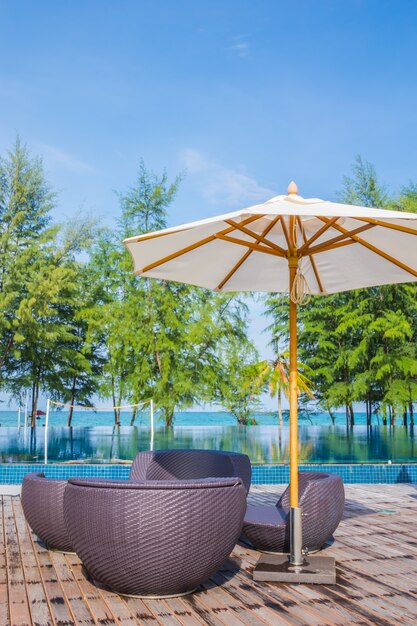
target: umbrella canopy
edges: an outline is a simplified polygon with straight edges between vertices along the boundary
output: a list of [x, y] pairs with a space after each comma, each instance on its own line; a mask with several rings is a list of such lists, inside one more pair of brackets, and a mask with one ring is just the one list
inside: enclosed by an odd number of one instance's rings
[[289, 238], [294, 237], [296, 245], [295, 255], [302, 261], [302, 271], [311, 294], [329, 294], [362, 287], [415, 281], [417, 277], [417, 214], [347, 205], [315, 199], [305, 199], [296, 194], [276, 196], [264, 203], [235, 212], [127, 239], [125, 243], [133, 258], [135, 272], [143, 276], [182, 282], [222, 291], [288, 292], [288, 256], [292, 254]]
[[302, 548], [301, 511], [298, 505], [298, 439], [297, 332], [296, 321], [297, 305], [311, 294], [329, 294], [352, 289], [379, 285], [417, 281], [417, 214], [341, 204], [315, 199], [305, 199], [298, 195], [298, 188], [293, 181], [288, 188], [288, 193], [239, 211], [151, 233], [129, 238], [124, 242], [132, 255], [135, 273], [141, 276], [182, 282], [220, 291], [289, 292], [290, 334], [290, 453], [291, 565], [299, 566], [303, 564]]

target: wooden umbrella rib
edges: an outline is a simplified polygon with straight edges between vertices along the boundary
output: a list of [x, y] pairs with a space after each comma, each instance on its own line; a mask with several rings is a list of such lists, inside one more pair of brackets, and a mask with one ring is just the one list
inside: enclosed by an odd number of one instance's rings
[[[415, 277], [417, 277], [417, 271], [398, 260], [379, 248], [373, 245], [362, 239], [356, 235], [349, 235], [354, 241], [390, 262]], [[338, 229], [341, 233], [348, 233], [350, 232], [338, 225], [334, 225], [334, 228]], [[320, 219], [323, 221], [327, 221], [326, 218], [321, 217]]]
[[285, 255], [266, 246], [262, 246], [258, 244], [243, 240], [232, 237], [228, 235], [224, 235], [220, 233], [214, 235], [215, 238], [232, 243], [250, 248], [252, 250], [268, 254], [282, 258], [287, 258]]
[[290, 214], [289, 219], [289, 228], [288, 232], [289, 236], [289, 241], [290, 243], [289, 248], [290, 254], [295, 254], [297, 241], [296, 224], [295, 216]]
[[288, 249], [289, 253], [291, 249], [291, 244], [288, 232], [287, 226], [285, 222], [284, 216], [280, 215], [279, 217], [283, 231], [287, 244]]
[[321, 244], [311, 247], [313, 248], [308, 247], [304, 249], [304, 253], [307, 254], [313, 253], [315, 254], [321, 252], [324, 248], [327, 250], [331, 249], [333, 245], [347, 238], [351, 238], [351, 236], [370, 229], [376, 226], [372, 224], [367, 224], [351, 231], [347, 231], [346, 234], [342, 234], [338, 236], [331, 239], [327, 240]]
[[[326, 292], [324, 288], [313, 255], [310, 253], [306, 255], [308, 256], [313, 269], [314, 274], [321, 293], [325, 294]], [[303, 240], [305, 242], [307, 241], [307, 237], [304, 230], [300, 217], [298, 216], [297, 218], [297, 222], [299, 227], [302, 234]]]
[[[308, 239], [305, 237], [303, 245], [299, 248], [299, 253], [303, 254], [304, 251], [325, 232], [332, 227], [335, 222], [340, 218], [338, 217], [333, 217], [329, 222], [325, 224]], [[301, 219], [299, 223], [300, 226]], [[300, 228], [301, 230], [301, 225]]]
[[[372, 218], [365, 218], [355, 217], [351, 216], [353, 219], [375, 225], [405, 233], [415, 235], [417, 235], [417, 229], [412, 229], [408, 227], [399, 225], [393, 224]], [[397, 218], [400, 219], [402, 218]], [[416, 222], [417, 224], [417, 219]]]
[[[263, 233], [262, 234], [258, 234], [231, 220], [226, 220], [226, 224], [227, 223], [235, 228], [257, 240], [257, 242], [261, 242], [270, 247], [278, 251], [282, 254], [286, 255], [286, 250], [270, 240], [265, 237]], [[277, 217], [272, 224], [273, 226], [278, 221], [279, 217]], [[266, 232], [270, 231], [269, 226]]]
[[[235, 265], [227, 274], [223, 280], [217, 285], [217, 290], [221, 290], [224, 286], [242, 265], [252, 253], [253, 251], [252, 249], [248, 249], [241, 258]], [[269, 233], [275, 225], [279, 219], [279, 216], [276, 216], [262, 233], [255, 237], [259, 240]]]
[[[146, 266], [140, 270], [136, 270], [134, 273], [138, 275], [145, 273], [176, 258], [194, 250], [212, 241], [215, 241], [217, 233], [209, 236], [175, 252]], [[263, 214], [261, 215], [253, 215], [242, 222], [243, 224], [247, 224], [259, 219], [264, 216]], [[220, 234], [226, 234], [233, 231], [233, 227], [229, 226], [229, 227], [220, 231]]]
[[[327, 246], [323, 244], [318, 252], [323, 252], [336, 249], [340, 247], [345, 247], [343, 246], [351, 245], [357, 243], [357, 242], [352, 239], [347, 239], [333, 244], [329, 246]], [[309, 256], [310, 252], [308, 252], [304, 255]]]
[[224, 286], [241, 266], [247, 259], [252, 253], [253, 251], [252, 249], [248, 249], [244, 254], [218, 285], [216, 289], [221, 290]]

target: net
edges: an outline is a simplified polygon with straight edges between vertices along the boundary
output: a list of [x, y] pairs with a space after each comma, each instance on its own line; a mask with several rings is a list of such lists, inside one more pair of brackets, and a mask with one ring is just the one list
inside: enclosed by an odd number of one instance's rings
[[119, 426], [149, 425], [153, 420], [153, 400], [149, 399], [138, 403], [114, 406], [85, 406], [59, 402], [51, 400], [48, 401], [47, 414], [45, 417], [45, 424], [48, 420], [49, 425], [62, 426], [102, 426], [121, 425]]

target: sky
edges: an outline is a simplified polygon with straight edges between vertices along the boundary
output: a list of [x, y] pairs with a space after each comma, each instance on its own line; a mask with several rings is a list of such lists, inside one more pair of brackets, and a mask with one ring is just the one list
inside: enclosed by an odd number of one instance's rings
[[[110, 226], [119, 210], [115, 191], [124, 192], [134, 183], [140, 159], [157, 173], [165, 168], [171, 178], [182, 171], [185, 176], [168, 218], [172, 225], [238, 209], [285, 192], [290, 179], [296, 180], [301, 195], [333, 200], [357, 153], [374, 164], [381, 180], [393, 193], [410, 180], [417, 180], [417, 80], [417, 3], [413, 0], [291, 0], [111, 0], [0, 0], [0, 155], [12, 146], [18, 133], [34, 154], [42, 155], [49, 179], [60, 195], [54, 218], [63, 222], [82, 209]], [[260, 304], [251, 304], [251, 332], [264, 356], [269, 355]]]

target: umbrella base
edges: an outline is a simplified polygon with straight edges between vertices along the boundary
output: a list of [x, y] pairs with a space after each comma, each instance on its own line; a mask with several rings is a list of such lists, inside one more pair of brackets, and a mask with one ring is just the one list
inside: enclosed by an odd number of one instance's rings
[[253, 571], [253, 579], [257, 582], [275, 582], [298, 583], [325, 584], [336, 584], [336, 577], [335, 561], [333, 557], [316, 556], [307, 556], [302, 565], [298, 566], [291, 565], [286, 555], [266, 554], [261, 555]]

